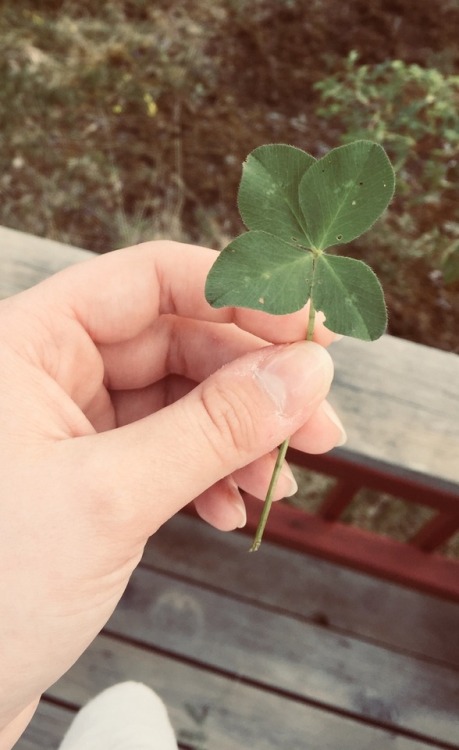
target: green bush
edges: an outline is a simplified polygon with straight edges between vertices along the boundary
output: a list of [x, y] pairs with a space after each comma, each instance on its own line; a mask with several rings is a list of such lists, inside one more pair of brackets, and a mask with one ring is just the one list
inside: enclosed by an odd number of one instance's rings
[[317, 114], [328, 120], [343, 144], [362, 137], [380, 142], [388, 152], [397, 173], [397, 192], [393, 207], [378, 230], [379, 240], [391, 254], [385, 258], [388, 265], [401, 257], [408, 258], [425, 257], [431, 266], [440, 267], [446, 283], [459, 279], [459, 222], [457, 212], [457, 187], [459, 176], [459, 76], [444, 73], [434, 68], [425, 68], [393, 59], [376, 65], [359, 64], [358, 54], [354, 50], [347, 58], [344, 69], [316, 84], [322, 102]]

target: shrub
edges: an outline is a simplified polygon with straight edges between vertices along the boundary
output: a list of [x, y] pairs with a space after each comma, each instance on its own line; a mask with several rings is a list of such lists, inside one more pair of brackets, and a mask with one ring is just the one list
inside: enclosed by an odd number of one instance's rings
[[359, 138], [367, 138], [382, 144], [387, 151], [397, 172], [397, 192], [393, 209], [379, 228], [377, 244], [382, 244], [386, 253], [385, 266], [395, 266], [397, 260], [424, 257], [431, 268], [440, 268], [446, 283], [459, 279], [459, 226], [456, 189], [459, 177], [459, 77], [399, 60], [391, 60], [375, 65], [360, 64], [357, 51], [349, 54], [344, 69], [314, 85], [320, 96], [321, 104], [317, 113], [327, 120], [344, 144]]

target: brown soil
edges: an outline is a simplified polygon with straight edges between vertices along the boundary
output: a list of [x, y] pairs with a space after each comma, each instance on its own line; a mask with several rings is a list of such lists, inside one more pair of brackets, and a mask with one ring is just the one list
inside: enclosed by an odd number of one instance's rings
[[[332, 134], [316, 116], [317, 96], [311, 86], [336, 68], [336, 60], [357, 49], [362, 63], [377, 63], [392, 57], [429, 66], [447, 57], [452, 70], [459, 68], [459, 6], [457, 2], [421, 3], [416, 0], [366, 0], [348, 3], [315, 1], [311, 3], [267, 2], [254, 4], [255, 12], [246, 11], [244, 3], [230, 3], [195, 19], [197, 24], [207, 24], [208, 41], [207, 54], [213, 66], [198, 75], [213, 79], [212, 93], [195, 104], [188, 90], [163, 98], [159, 103], [164, 116], [158, 122], [166, 161], [173, 160], [170, 122], [181, 145], [182, 182], [185, 187], [183, 222], [193, 239], [200, 240], [202, 216], [214, 222], [228, 238], [243, 229], [235, 205], [241, 163], [250, 150], [263, 143], [283, 141], [301, 147], [317, 156], [337, 144]], [[446, 287], [438, 274], [421, 261], [408, 261], [397, 274], [397, 282], [378, 268], [386, 293], [390, 315], [389, 333], [448, 350], [459, 351], [459, 297], [457, 287]], [[365, 257], [373, 265], [370, 250], [357, 250], [357, 257]], [[188, 0], [190, 14], [196, 13], [196, 2]]]
[[[287, 142], [318, 156], [340, 143], [340, 132], [329, 122], [316, 116], [320, 97], [313, 84], [343, 69], [345, 57], [356, 49], [361, 63], [377, 63], [395, 58], [448, 72], [459, 71], [459, 0], [347, 0], [185, 0], [173, 3], [169, 0], [113, 0], [109, 2], [46, 0], [39, 4], [26, 0], [16, 5], [7, 3], [0, 19], [0, 68], [3, 84], [0, 109], [6, 127], [0, 131], [0, 223], [100, 252], [160, 235], [221, 247], [243, 229], [235, 204], [242, 162], [253, 148], [267, 142]], [[397, 247], [390, 258], [372, 235], [349, 251], [367, 260], [381, 278], [389, 306], [391, 334], [452, 351], [459, 351], [459, 287], [446, 286], [432, 264], [407, 257]], [[447, 215], [458, 226], [457, 191], [451, 191], [448, 202], [422, 213], [428, 231]], [[155, 100], [157, 112], [146, 115], [145, 95]]]

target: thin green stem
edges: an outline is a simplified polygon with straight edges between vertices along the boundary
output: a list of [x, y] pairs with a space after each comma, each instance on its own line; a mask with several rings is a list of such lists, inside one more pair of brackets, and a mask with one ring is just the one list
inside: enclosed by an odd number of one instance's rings
[[308, 324], [306, 340], [308, 341], [312, 341], [314, 331], [316, 312], [315, 308], [313, 306], [311, 300], [310, 304]]
[[282, 468], [289, 443], [289, 437], [280, 446], [278, 454], [266, 496], [258, 525], [253, 542], [252, 546], [250, 549], [251, 552], [257, 551], [260, 547], [264, 531], [272, 505], [275, 488]]
[[[261, 544], [263, 535], [267, 522], [273, 501], [274, 493], [282, 468], [289, 444], [289, 437], [279, 447], [278, 455], [275, 464], [268, 488], [263, 507], [250, 552], [254, 552], [258, 550]], [[313, 336], [316, 313], [316, 311], [310, 299], [309, 315], [308, 320], [306, 341], [311, 341]]]

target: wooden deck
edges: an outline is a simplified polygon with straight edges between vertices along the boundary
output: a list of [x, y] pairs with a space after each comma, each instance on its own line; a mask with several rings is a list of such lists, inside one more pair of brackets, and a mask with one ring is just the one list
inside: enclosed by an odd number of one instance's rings
[[[329, 523], [325, 534], [323, 517], [298, 523], [288, 533], [311, 538], [311, 547], [327, 561], [266, 540], [257, 555], [248, 555], [249, 540], [243, 533], [221, 534], [192, 516], [181, 514], [162, 528], [146, 548], [144, 557], [107, 627], [77, 663], [44, 697], [32, 723], [16, 746], [17, 750], [54, 750], [77, 709], [99, 691], [121, 680], [140, 680], [152, 686], [166, 701], [181, 747], [190, 750], [389, 750], [459, 749], [459, 604], [455, 600], [457, 564], [397, 544], [383, 543], [362, 534], [359, 538], [370, 560], [372, 546], [383, 549], [388, 563], [379, 572], [389, 578], [396, 556], [409, 554], [413, 585], [417, 585], [417, 569], [425, 567], [420, 586], [444, 593], [441, 597], [333, 564], [330, 559], [341, 559], [339, 548], [343, 525]], [[437, 507], [457, 522], [459, 426], [457, 388], [458, 360], [442, 352], [419, 358], [413, 348], [387, 337], [368, 359], [356, 349], [358, 342], [343, 341], [333, 353], [338, 368], [334, 398], [349, 431], [349, 442], [337, 456], [349, 465], [358, 459], [362, 472], [388, 466], [393, 476], [423, 479], [417, 490], [431, 486], [445, 495]], [[7, 296], [91, 254], [0, 228], [0, 297]], [[409, 369], [409, 383], [390, 377], [393, 367]], [[389, 426], [397, 421], [396, 434]]]
[[182, 514], [164, 527], [148, 545], [142, 562], [105, 630], [74, 667], [45, 696], [30, 727], [17, 745], [17, 750], [55, 749], [75, 710], [104, 687], [126, 679], [142, 680], [160, 693], [166, 701], [181, 747], [197, 750], [280, 750], [427, 750], [431, 748], [459, 748], [459, 672], [458, 605], [437, 599], [266, 543], [257, 555], [248, 555], [248, 538], [241, 534], [223, 535], [196, 519]]

